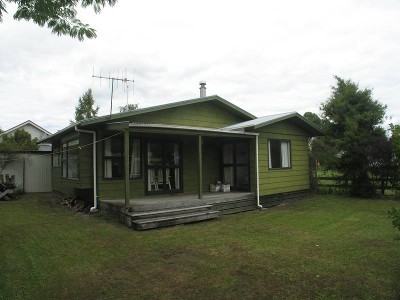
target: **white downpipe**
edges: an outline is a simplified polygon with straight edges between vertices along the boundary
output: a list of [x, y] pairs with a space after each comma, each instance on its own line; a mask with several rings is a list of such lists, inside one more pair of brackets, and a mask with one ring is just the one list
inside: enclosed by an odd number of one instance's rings
[[256, 161], [256, 194], [257, 202], [257, 206], [261, 211], [263, 208], [263, 207], [260, 203], [259, 183], [259, 159], [258, 154], [259, 142], [258, 138], [259, 136], [257, 134], [256, 139], [256, 147], [255, 151]]
[[96, 132], [94, 131], [78, 129], [76, 125], [75, 127], [75, 131], [77, 132], [88, 133], [93, 135], [93, 142], [92, 146], [93, 152], [93, 192], [94, 206], [90, 208], [90, 212], [93, 213], [98, 212], [97, 185], [97, 168], [96, 164], [97, 160], [96, 151], [97, 153], [96, 140]]

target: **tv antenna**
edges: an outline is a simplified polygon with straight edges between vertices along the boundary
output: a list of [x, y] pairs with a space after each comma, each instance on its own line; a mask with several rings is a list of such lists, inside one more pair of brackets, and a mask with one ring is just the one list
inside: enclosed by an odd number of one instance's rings
[[[95, 75], [94, 72], [94, 67], [93, 69], [92, 78], [99, 78], [100, 80], [100, 87], [101, 85], [101, 79], [107, 79], [109, 83], [109, 87], [111, 84], [111, 89], [110, 110], [110, 117], [111, 119], [113, 103], [114, 83], [116, 83], [116, 88], [118, 88], [118, 82], [121, 82], [123, 86], [124, 90], [127, 94], [127, 105], [129, 104], [128, 101], [128, 95], [129, 83], [133, 83], [132, 84], [133, 87], [134, 79], [135, 78], [129, 79], [127, 77], [127, 71], [125, 68], [125, 75], [124, 72], [121, 72], [121, 77], [119, 74], [119, 70], [116, 77], [112, 76], [111, 75], [111, 71], [109, 72], [109, 76], [102, 76], [101, 71], [100, 69], [100, 75]], [[133, 93], [134, 93], [134, 89], [132, 87]]]

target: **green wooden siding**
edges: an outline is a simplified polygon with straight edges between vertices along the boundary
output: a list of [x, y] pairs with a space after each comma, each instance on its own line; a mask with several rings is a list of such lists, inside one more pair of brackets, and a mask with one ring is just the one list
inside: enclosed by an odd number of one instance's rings
[[233, 114], [219, 106], [206, 102], [204, 103], [199, 103], [188, 106], [184, 106], [172, 108], [161, 111], [147, 113], [130, 117], [129, 120], [135, 122], [178, 125], [203, 127], [210, 128], [220, 128], [246, 120]]
[[[53, 191], [59, 192], [65, 194], [75, 194], [75, 189], [84, 188], [92, 188], [92, 150], [91, 146], [88, 147], [84, 147], [79, 150], [79, 158], [78, 163], [79, 175], [79, 179], [72, 179], [62, 178], [62, 160], [60, 167], [52, 167], [52, 187]], [[62, 143], [70, 140], [78, 138], [80, 146], [92, 143], [92, 136], [88, 134], [80, 134], [75, 132], [65, 136], [57, 143], [53, 143], [53, 149], [60, 151]]]
[[[260, 196], [264, 196], [301, 190], [309, 189], [308, 134], [290, 121], [286, 120], [260, 128], [254, 131], [259, 133], [259, 158]], [[243, 118], [220, 106], [212, 103], [205, 102], [158, 111], [129, 117], [129, 121], [134, 122], [181, 125], [214, 128], [219, 128], [239, 122], [244, 121]], [[198, 136], [161, 135], [137, 133], [132, 129], [130, 133], [130, 138], [140, 138], [142, 142], [141, 161], [141, 178], [135, 179], [130, 179], [130, 198], [135, 198], [145, 196], [146, 184], [146, 174], [144, 169], [145, 157], [145, 144], [148, 138], [170, 138], [175, 141], [180, 141], [182, 146], [183, 192], [189, 194], [198, 193]], [[61, 177], [62, 167], [53, 167], [52, 179], [53, 183], [53, 190], [64, 193], [73, 193], [76, 188], [93, 188], [92, 171], [92, 146], [80, 148], [79, 157], [79, 180], [65, 179]], [[209, 191], [209, 184], [222, 179], [221, 168], [221, 144], [225, 141], [220, 138], [204, 136], [203, 141], [203, 191]], [[97, 175], [99, 199], [124, 199], [125, 189], [125, 179], [103, 179], [103, 141], [97, 145]], [[268, 169], [268, 139], [276, 139], [291, 140], [291, 169], [273, 170]], [[250, 177], [251, 191], [256, 191], [255, 148], [255, 137], [248, 140], [250, 144]], [[80, 146], [92, 143], [92, 135], [84, 133], [74, 133], [64, 137], [58, 142], [53, 143], [53, 148], [60, 148], [62, 142], [79, 136]], [[114, 131], [106, 131], [99, 129], [97, 139], [100, 140], [117, 132]], [[232, 139], [233, 142], [239, 139]]]
[[[256, 130], [259, 134], [259, 167], [260, 189], [260, 196], [264, 196], [301, 190], [309, 189], [309, 167], [308, 144], [308, 134], [301, 129], [287, 120], [272, 124]], [[291, 146], [291, 168], [287, 169], [277, 169], [273, 170], [268, 168], [269, 159], [268, 148], [268, 139], [273, 139], [290, 140]]]

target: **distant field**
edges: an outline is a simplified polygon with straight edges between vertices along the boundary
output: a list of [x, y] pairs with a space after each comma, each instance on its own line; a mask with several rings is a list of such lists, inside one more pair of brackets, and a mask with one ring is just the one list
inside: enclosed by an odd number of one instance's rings
[[29, 194], [11, 202], [0, 202], [0, 299], [235, 299], [333, 299], [398, 299], [400, 288], [400, 241], [395, 241], [396, 232], [386, 214], [391, 207], [400, 208], [400, 203], [388, 200], [364, 200], [335, 196], [317, 196], [265, 211], [222, 216], [219, 220], [142, 232], [137, 232], [100, 216], [76, 214], [64, 207], [54, 204], [51, 194]]

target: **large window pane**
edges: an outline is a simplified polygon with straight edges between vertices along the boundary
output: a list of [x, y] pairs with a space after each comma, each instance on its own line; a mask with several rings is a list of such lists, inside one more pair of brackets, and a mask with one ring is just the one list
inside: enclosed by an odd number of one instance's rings
[[141, 177], [140, 148], [141, 148], [140, 141], [139, 139], [133, 139], [133, 142], [131, 142], [130, 149], [131, 156], [130, 157], [130, 178], [139, 178]]
[[249, 160], [248, 145], [245, 143], [239, 143], [237, 144], [236, 145], [236, 164], [248, 164]]
[[234, 162], [234, 145], [232, 144], [224, 144], [223, 147], [223, 164], [233, 164]]
[[162, 163], [162, 147], [161, 143], [148, 143], [148, 164], [151, 165], [158, 165]]
[[179, 144], [175, 143], [168, 143], [164, 145], [165, 157], [165, 163], [169, 165], [179, 165], [180, 158], [179, 155]]
[[269, 142], [270, 158], [270, 168], [281, 168], [280, 148], [280, 144], [279, 140], [272, 140]]
[[122, 150], [123, 152], [122, 140], [119, 138], [109, 138], [104, 141], [104, 178], [123, 178], [123, 161]]
[[68, 178], [74, 179], [78, 178], [78, 149], [74, 148], [76, 149], [70, 150], [69, 149], [68, 156]]
[[147, 164], [146, 168], [147, 172], [147, 191], [150, 192], [167, 193], [171, 191], [180, 190], [181, 188], [181, 170], [180, 147], [180, 143], [168, 142], [147, 142]]
[[79, 144], [79, 140], [75, 139], [62, 144], [62, 177], [71, 179], [75, 179], [79, 178], [78, 162], [79, 152], [78, 148]]

